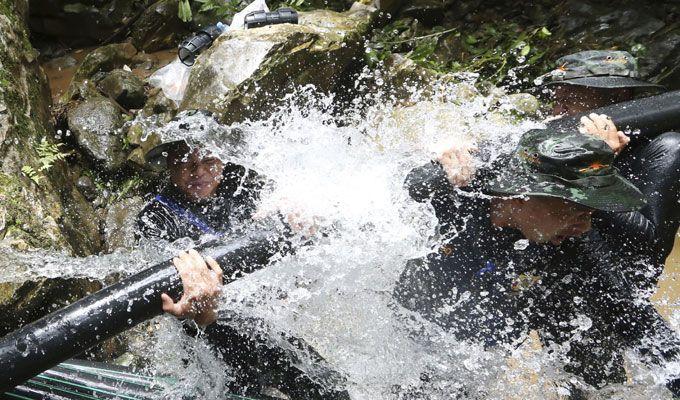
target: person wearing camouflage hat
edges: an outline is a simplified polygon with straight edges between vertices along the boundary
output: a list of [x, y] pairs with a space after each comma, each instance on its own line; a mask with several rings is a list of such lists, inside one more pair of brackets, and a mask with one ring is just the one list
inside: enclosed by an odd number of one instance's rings
[[[635, 153], [640, 163], [648, 162], [662, 174], [646, 173], [642, 192], [617, 170], [642, 138], [631, 140], [606, 116], [592, 114], [581, 119], [582, 125], [578, 132], [531, 131], [524, 135], [516, 152], [490, 170], [474, 171], [470, 166], [470, 153], [465, 149], [451, 149], [429, 164], [411, 172], [407, 180], [411, 196], [418, 201], [431, 203], [438, 219], [441, 244], [437, 252], [408, 263], [395, 290], [395, 297], [403, 305], [465, 338], [475, 338], [488, 345], [520, 341], [528, 329], [537, 329], [544, 344], [561, 343], [570, 361], [564, 367], [597, 388], [621, 378], [622, 358], [609, 350], [652, 344], [643, 349], [644, 360], [658, 364], [680, 355], [680, 341], [649, 302], [640, 302], [632, 294], [635, 289], [616, 267], [616, 258], [629, 253], [633, 246], [602, 239], [604, 216], [609, 216], [610, 230], [622, 236], [638, 235], [637, 244], [645, 243], [645, 238], [659, 237], [664, 222], [657, 210], [668, 210], [667, 203], [677, 198], [677, 158], [667, 145], [675, 142], [665, 134], [641, 147], [651, 151]], [[556, 114], [577, 114], [659, 90], [657, 86], [639, 81], [635, 64], [626, 61], [628, 71], [609, 69], [624, 79], [610, 79], [598, 68], [568, 75], [559, 73], [546, 86], [553, 90]], [[572, 322], [585, 315], [593, 325], [585, 332], [575, 330]], [[620, 62], [619, 52], [598, 52], [604, 62]], [[637, 182], [641, 179], [628, 168], [623, 171]], [[677, 394], [677, 381], [671, 380], [667, 385]], [[561, 60], [559, 71], [574, 65]], [[589, 229], [596, 219], [599, 233]], [[578, 55], [573, 60], [594, 59]], [[615, 224], [617, 218], [627, 223]], [[585, 233], [589, 240], [580, 240]]]
[[[568, 369], [583, 377], [587, 383], [600, 387], [608, 383], [621, 382], [626, 379], [622, 354], [625, 349], [647, 343], [676, 341], [677, 337], [646, 298], [637, 298], [635, 293], [652, 292], [672, 247], [680, 222], [680, 133], [668, 132], [655, 137], [630, 136], [620, 131], [606, 115], [588, 114], [590, 110], [663, 91], [664, 87], [641, 80], [635, 59], [626, 51], [586, 51], [559, 58], [554, 70], [537, 80], [550, 91], [554, 116], [587, 114], [581, 118], [582, 130], [605, 140], [616, 154], [611, 165], [620, 170], [622, 176], [635, 183], [648, 200], [646, 205], [639, 210], [624, 213], [598, 211], [593, 214], [593, 228], [586, 238], [560, 247], [564, 259], [581, 257], [580, 263], [565, 269], [563, 274], [571, 276], [578, 270], [589, 270], [580, 277], [591, 290], [576, 290], [573, 282], [556, 286], [554, 293], [579, 293], [580, 303], [555, 300], [551, 303], [561, 303], [559, 310], [554, 312], [556, 320], [542, 335], [555, 338], [560, 342], [570, 342], [570, 329], [557, 327], [566, 326], [575, 315], [587, 315], [595, 325], [580, 341], [570, 343]], [[619, 292], [616, 302], [599, 288], [600, 283], [611, 280], [613, 275], [627, 289]], [[613, 270], [605, 276], [601, 275], [602, 265], [611, 266]], [[626, 308], [616, 306], [623, 303], [634, 304]], [[644, 340], [656, 334], [657, 340]], [[675, 382], [673, 391], [680, 393]], [[655, 352], [649, 349], [640, 349], [644, 352]]]
[[556, 245], [590, 231], [593, 210], [630, 211], [638, 209], [645, 204], [644, 196], [612, 167], [614, 153], [601, 139], [580, 133], [566, 133], [558, 137], [550, 130], [535, 130], [524, 135], [517, 148], [509, 157], [498, 160], [492, 169], [478, 171], [466, 186], [455, 189], [441, 162], [435, 161], [411, 171], [405, 182], [413, 200], [431, 203], [439, 222], [439, 246], [437, 251], [423, 258], [410, 261], [399, 279], [394, 295], [401, 305], [444, 327], [462, 339], [476, 339], [489, 346], [521, 340], [529, 331], [544, 324], [541, 298], [548, 288], [542, 283], [548, 279], [558, 255], [555, 251]]
[[562, 84], [607, 89], [638, 88], [654, 92], [664, 90], [662, 86], [641, 80], [636, 59], [629, 53], [625, 51], [605, 50], [591, 50], [572, 54], [559, 58], [556, 62], [557, 67], [542, 77], [543, 83], [547, 85], [557, 85]]

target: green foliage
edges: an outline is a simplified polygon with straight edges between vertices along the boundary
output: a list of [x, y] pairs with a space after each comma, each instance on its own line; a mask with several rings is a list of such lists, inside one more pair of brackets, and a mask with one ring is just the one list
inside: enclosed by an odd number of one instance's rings
[[199, 13], [210, 13], [218, 18], [223, 20], [230, 18], [241, 9], [246, 6], [244, 5], [241, 0], [191, 0], [196, 4], [201, 4], [197, 11]]
[[131, 192], [135, 191], [144, 185], [145, 182], [143, 178], [138, 175], [135, 175], [123, 181], [120, 186], [118, 191], [114, 194], [110, 200], [112, 202], [114, 202], [124, 198]]
[[51, 143], [47, 141], [44, 136], [36, 147], [36, 151], [38, 155], [38, 160], [39, 166], [36, 170], [33, 166], [26, 165], [22, 167], [22, 172], [36, 184], [40, 184], [44, 177], [41, 173], [50, 170], [55, 162], [65, 159], [70, 153], [61, 152], [62, 143]]
[[39, 185], [44, 177], [41, 175], [30, 166], [26, 165], [22, 167], [21, 171], [30, 179], [37, 185]]
[[178, 17], [184, 22], [190, 22], [192, 19], [192, 12], [191, 7], [189, 3], [189, 0], [180, 0], [178, 4]]
[[[306, 7], [305, 0], [283, 0], [276, 8], [282, 7], [286, 7], [291, 8], [298, 10], [307, 8]], [[272, 9], [274, 9], [273, 6]]]
[[418, 21], [411, 19], [400, 19], [387, 26], [376, 34], [369, 43], [366, 55], [367, 64], [373, 67], [393, 53], [403, 53], [419, 65], [442, 73], [457, 72], [477, 72], [484, 80], [488, 80], [496, 84], [522, 84], [516, 81], [513, 72], [529, 68], [533, 70], [523, 72], [528, 76], [527, 72], [533, 73], [545, 68], [551, 56], [552, 34], [546, 26], [523, 27], [518, 24], [501, 21], [484, 24], [474, 32], [460, 27], [445, 29], [441, 27], [426, 29], [418, 25]]
[[[209, 14], [221, 20], [227, 20], [232, 18], [235, 14], [243, 9], [250, 2], [242, 0], [179, 0], [178, 17], [185, 22], [190, 22], [194, 15], [192, 9], [201, 14]], [[303, 10], [309, 7], [306, 0], [282, 0], [271, 2], [270, 7], [273, 10], [282, 7], [286, 7], [293, 8], [297, 10]]]

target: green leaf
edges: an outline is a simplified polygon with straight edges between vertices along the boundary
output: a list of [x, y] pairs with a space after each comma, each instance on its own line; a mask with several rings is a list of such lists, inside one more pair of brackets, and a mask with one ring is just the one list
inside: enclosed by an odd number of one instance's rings
[[470, 45], [476, 44], [478, 41], [475, 37], [471, 35], [467, 35], [465, 39], [465, 42]]
[[548, 37], [552, 35], [552, 34], [546, 27], [542, 27], [538, 32], [538, 36], [543, 39]]
[[190, 22], [192, 18], [192, 13], [190, 5], [188, 0], [180, 0], [178, 7], [178, 17], [184, 22]]
[[520, 55], [526, 57], [529, 53], [531, 49], [531, 46], [528, 44], [525, 45], [525, 46], [521, 48]]

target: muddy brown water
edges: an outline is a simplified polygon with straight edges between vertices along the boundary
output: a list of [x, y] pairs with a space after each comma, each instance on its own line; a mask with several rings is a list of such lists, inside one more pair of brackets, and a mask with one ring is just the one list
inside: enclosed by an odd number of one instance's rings
[[665, 268], [659, 283], [657, 292], [652, 298], [657, 308], [664, 317], [671, 322], [676, 330], [680, 330], [680, 318], [672, 318], [680, 309], [680, 230], [677, 235], [673, 251], [666, 260]]
[[[76, 49], [63, 56], [44, 62], [42, 66], [48, 78], [50, 88], [52, 96], [53, 103], [57, 103], [61, 95], [65, 93], [77, 68], [88, 53], [95, 48], [90, 47], [88, 48]], [[146, 54], [142, 53], [141, 59], [146, 59], [146, 61], [141, 63], [137, 66], [130, 66], [133, 73], [143, 79], [147, 78], [158, 69], [172, 62], [177, 56], [177, 49], [168, 49]]]

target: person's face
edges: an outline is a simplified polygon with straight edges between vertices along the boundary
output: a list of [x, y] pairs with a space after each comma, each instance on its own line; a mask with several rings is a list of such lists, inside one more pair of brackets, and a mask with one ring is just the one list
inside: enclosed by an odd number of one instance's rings
[[594, 109], [633, 99], [633, 90], [629, 88], [610, 89], [606, 88], [596, 88], [574, 85], [555, 85], [553, 95], [553, 115], [572, 115], [587, 112]]
[[526, 200], [518, 199], [513, 200], [512, 218], [516, 226], [528, 240], [538, 243], [550, 243], [558, 245], [565, 239], [582, 235], [591, 229], [591, 219], [592, 209], [558, 198], [544, 197], [530, 197]]
[[224, 167], [223, 163], [216, 157], [200, 157], [198, 148], [190, 152], [188, 146], [181, 146], [168, 153], [168, 167], [171, 183], [190, 199], [194, 201], [198, 201], [206, 199], [212, 196], [215, 192], [221, 180]]

